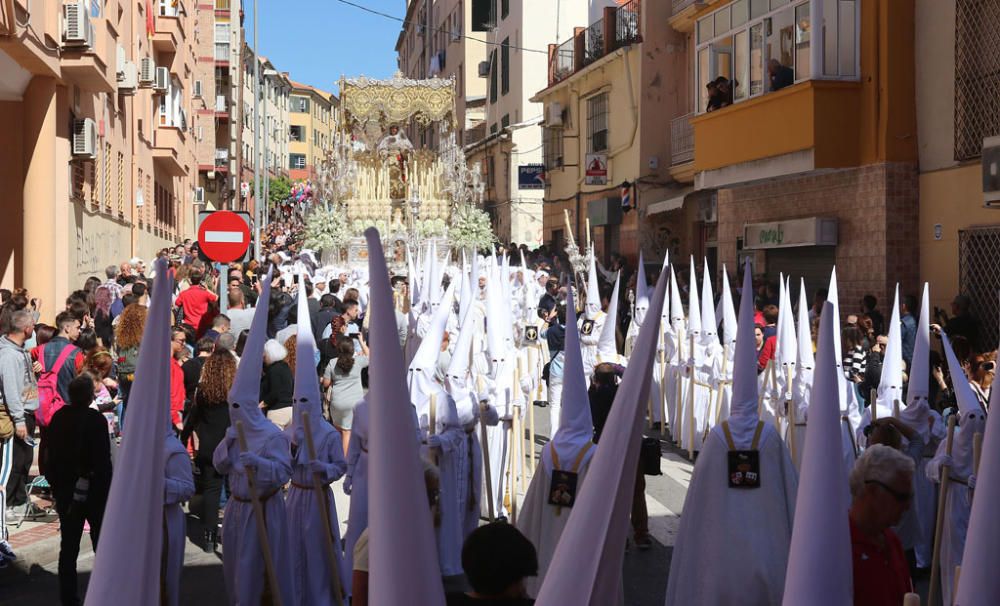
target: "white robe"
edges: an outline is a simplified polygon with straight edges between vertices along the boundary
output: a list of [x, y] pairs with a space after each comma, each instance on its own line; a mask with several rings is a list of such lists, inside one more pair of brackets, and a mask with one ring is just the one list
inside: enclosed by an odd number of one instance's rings
[[[532, 597], [536, 597], [555, 552], [556, 547], [570, 517], [571, 509], [567, 508], [558, 509], [548, 503], [551, 475], [544, 465], [539, 465], [528, 487], [517, 522], [517, 527], [525, 537], [529, 539], [536, 548], [538, 564], [538, 575], [524, 579], [528, 594]], [[583, 486], [590, 461], [589, 457], [578, 469], [577, 494]]]
[[[598, 346], [601, 333], [607, 317], [604, 312], [598, 312], [592, 318], [585, 316], [578, 321], [578, 328], [581, 329], [580, 340], [585, 375], [589, 384], [590, 378], [593, 374], [594, 368], [598, 362]], [[582, 328], [585, 321], [593, 319], [593, 329], [589, 335], [582, 334]]]
[[186, 532], [185, 514], [181, 507], [182, 503], [190, 500], [195, 491], [195, 487], [190, 459], [186, 450], [174, 436], [168, 436], [167, 441], [167, 456], [165, 482], [164, 514], [166, 527], [165, 541], [167, 552], [166, 572], [164, 582], [167, 598], [166, 605], [177, 606], [179, 599], [181, 572], [183, 567]]
[[[953, 467], [950, 471], [951, 480], [948, 486], [948, 493], [945, 498], [943, 527], [941, 535], [940, 558], [940, 577], [942, 604], [952, 604], [954, 592], [954, 575], [956, 567], [961, 565], [971, 512], [971, 494], [967, 485], [963, 483], [969, 478]], [[942, 441], [939, 445], [937, 453], [925, 466], [926, 477], [936, 483], [940, 489], [942, 467], [940, 457], [946, 453], [946, 441]], [[958, 438], [959, 427], [956, 431], [955, 440]]]
[[785, 447], [773, 426], [765, 424], [760, 439], [761, 486], [756, 489], [730, 489], [727, 484], [728, 448], [720, 426], [711, 431], [697, 460], [686, 497], [670, 568], [665, 602], [667, 606], [767, 606], [781, 604], [789, 552], [797, 487], [797, 476]]
[[[223, 568], [229, 604], [242, 606], [259, 604], [267, 577], [257, 532], [247, 475], [239, 459], [240, 450], [236, 438], [227, 436], [218, 446], [213, 455], [213, 465], [220, 474], [228, 474], [230, 497], [226, 505], [223, 524], [223, 539], [224, 549]], [[279, 587], [270, 589], [272, 593], [280, 593], [283, 604], [292, 604], [295, 593], [288, 543], [288, 532], [284, 500], [279, 490], [291, 477], [292, 470], [289, 440], [285, 433], [275, 433], [255, 452], [266, 460], [255, 472], [257, 493], [261, 498], [272, 495], [263, 502], [268, 538]]]
[[[321, 508], [313, 484], [313, 474], [306, 465], [309, 461], [306, 444], [298, 446], [293, 464], [292, 483], [289, 488], [286, 502], [289, 536], [289, 546], [295, 583], [295, 604], [333, 604], [333, 585], [330, 579], [330, 567], [327, 557]], [[328, 485], [343, 476], [347, 468], [339, 433], [331, 430], [316, 445], [316, 460], [324, 463], [324, 472], [320, 474], [331, 527], [331, 536], [342, 587], [348, 587], [351, 573], [343, 559], [338, 517], [333, 495]]]

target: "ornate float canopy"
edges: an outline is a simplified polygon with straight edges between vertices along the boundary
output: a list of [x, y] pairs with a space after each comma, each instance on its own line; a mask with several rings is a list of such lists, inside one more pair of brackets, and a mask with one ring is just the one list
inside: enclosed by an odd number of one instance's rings
[[345, 119], [349, 125], [356, 125], [364, 129], [372, 120], [381, 124], [404, 124], [413, 120], [422, 125], [447, 122], [453, 127], [455, 120], [455, 82], [451, 79], [434, 78], [425, 80], [406, 79], [398, 71], [392, 79], [379, 80], [362, 77], [342, 80], [341, 89], [341, 104]]

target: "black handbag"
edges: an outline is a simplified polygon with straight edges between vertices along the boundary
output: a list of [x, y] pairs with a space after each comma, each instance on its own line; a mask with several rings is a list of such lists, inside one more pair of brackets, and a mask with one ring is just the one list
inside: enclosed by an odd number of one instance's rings
[[652, 437], [646, 437], [642, 439], [640, 454], [640, 464], [644, 475], [662, 475], [661, 466], [661, 447], [659, 439]]

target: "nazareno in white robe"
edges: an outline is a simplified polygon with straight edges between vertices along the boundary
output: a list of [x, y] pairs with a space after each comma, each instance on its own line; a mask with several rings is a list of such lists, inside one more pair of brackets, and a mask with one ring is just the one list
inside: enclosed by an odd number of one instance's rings
[[166, 552], [166, 570], [164, 582], [167, 606], [177, 606], [179, 600], [181, 573], [183, 567], [186, 532], [185, 514], [181, 507], [182, 503], [190, 500], [195, 491], [195, 487], [190, 458], [185, 448], [173, 434], [166, 438], [166, 453], [164, 514], [166, 530], [165, 542]]
[[773, 426], [765, 423], [759, 441], [761, 472], [761, 487], [754, 489], [735, 489], [728, 486], [728, 448], [721, 426], [712, 428], [697, 460], [686, 497], [669, 573], [666, 600], [666, 606], [716, 606], [767, 606], [781, 604], [791, 539], [797, 484], [797, 476], [786, 448]]
[[[536, 548], [538, 564], [538, 575], [525, 579], [525, 585], [530, 597], [536, 597], [555, 552], [556, 547], [570, 516], [571, 508], [558, 508], [548, 503], [549, 492], [551, 485], [550, 458], [546, 457], [548, 448], [543, 449], [543, 461], [538, 465], [527, 490], [518, 516], [517, 527], [532, 543]], [[596, 447], [592, 447], [578, 468], [577, 495], [583, 485], [590, 462]], [[562, 467], [568, 467], [573, 462], [565, 462]]]
[[[259, 604], [267, 576], [257, 532], [247, 475], [239, 459], [240, 450], [236, 437], [227, 435], [213, 453], [213, 465], [220, 474], [227, 474], [230, 497], [226, 505], [223, 524], [223, 541], [224, 549], [223, 568], [228, 599], [231, 605]], [[262, 499], [269, 543], [279, 586], [270, 588], [272, 593], [280, 592], [282, 603], [294, 604], [294, 579], [288, 547], [288, 534], [285, 504], [280, 491], [290, 478], [292, 471], [290, 443], [285, 433], [275, 432], [254, 453], [266, 460], [255, 472], [257, 492]]]

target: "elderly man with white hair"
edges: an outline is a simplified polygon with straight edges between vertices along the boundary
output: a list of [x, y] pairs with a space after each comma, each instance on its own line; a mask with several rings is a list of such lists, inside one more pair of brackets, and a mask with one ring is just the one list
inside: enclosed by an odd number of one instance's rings
[[852, 501], [849, 514], [853, 559], [854, 605], [902, 604], [906, 593], [913, 591], [907, 561], [900, 540], [891, 528], [899, 523], [913, 500], [913, 475], [915, 467], [913, 460], [901, 452], [889, 446], [878, 444], [868, 447], [854, 465], [849, 478]]

